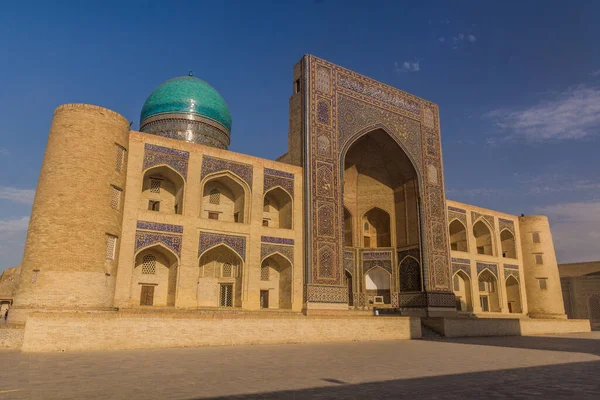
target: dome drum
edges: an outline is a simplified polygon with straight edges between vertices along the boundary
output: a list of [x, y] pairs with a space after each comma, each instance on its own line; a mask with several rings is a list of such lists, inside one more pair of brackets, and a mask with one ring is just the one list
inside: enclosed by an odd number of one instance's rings
[[160, 136], [214, 147], [222, 149], [227, 149], [230, 143], [229, 131], [225, 129], [222, 125], [209, 120], [192, 115], [180, 114], [170, 114], [166, 115], [153, 116], [145, 119], [141, 124], [140, 131]]

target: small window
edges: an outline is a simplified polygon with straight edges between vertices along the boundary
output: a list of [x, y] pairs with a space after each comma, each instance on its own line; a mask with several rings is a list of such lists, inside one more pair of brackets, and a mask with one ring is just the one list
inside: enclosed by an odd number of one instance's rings
[[240, 222], [239, 217], [239, 212], [235, 212], [237, 213], [234, 213], [234, 222]]
[[263, 219], [262, 224], [262, 226], [267, 227], [269, 226], [269, 220], [267, 219]]
[[116, 247], [117, 237], [113, 235], [107, 235], [106, 257], [107, 260], [114, 260], [115, 258]]
[[542, 265], [543, 263], [543, 255], [541, 254], [535, 254], [535, 261], [537, 265]]
[[369, 224], [370, 223], [366, 222], [364, 224], [364, 231], [367, 232], [369, 231]]
[[220, 203], [220, 198], [221, 194], [219, 190], [217, 189], [212, 189], [210, 192], [209, 199], [209, 203], [212, 204], [219, 205]]
[[151, 177], [150, 182], [150, 192], [153, 193], [160, 193], [161, 185], [161, 180], [157, 179], [152, 179]]
[[269, 281], [269, 266], [265, 264], [261, 266], [261, 281]]
[[115, 186], [111, 186], [112, 193], [111, 198], [110, 207], [117, 210], [119, 209], [121, 199], [122, 189], [119, 188]]
[[547, 289], [547, 278], [537, 278], [539, 284], [539, 288], [543, 290]]
[[460, 284], [458, 275], [455, 275], [453, 279], [454, 292], [455, 291], [459, 291], [460, 289]]
[[458, 251], [458, 244], [457, 242], [453, 242], [452, 244], [451, 242], [451, 250]]
[[160, 211], [160, 201], [149, 200], [148, 210], [155, 211]]
[[294, 83], [294, 94], [296, 94], [300, 92], [300, 79], [297, 79]]
[[208, 215], [208, 219], [218, 220], [219, 214], [216, 212], [209, 212]]
[[483, 246], [479, 246], [478, 248], [477, 246], [477, 253], [480, 254], [485, 254], [485, 250]]
[[220, 286], [220, 306], [223, 307], [232, 307], [233, 293], [233, 285], [229, 284], [225, 284]]
[[222, 266], [222, 277], [225, 278], [231, 278], [233, 275], [233, 267], [231, 263], [227, 262], [224, 262]]
[[142, 264], [142, 274], [155, 274], [156, 270], [156, 258], [153, 254], [148, 254], [143, 257]]
[[126, 151], [123, 147], [117, 144], [115, 144], [117, 148], [116, 153], [116, 161], [115, 168], [117, 172], [121, 172], [124, 162]]
[[541, 243], [540, 232], [533, 232], [532, 235], [532, 242], [535, 243]]

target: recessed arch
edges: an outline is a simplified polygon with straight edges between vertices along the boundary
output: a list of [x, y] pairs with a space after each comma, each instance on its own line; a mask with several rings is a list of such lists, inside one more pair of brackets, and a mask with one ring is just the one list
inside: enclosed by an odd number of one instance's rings
[[261, 277], [259, 285], [261, 292], [269, 291], [267, 297], [269, 303], [265, 304], [265, 299], [263, 296], [263, 304], [260, 305], [264, 308], [268, 308], [291, 309], [292, 303], [292, 281], [293, 271], [292, 264], [288, 258], [278, 252], [276, 252], [264, 258], [261, 262]]
[[450, 246], [451, 250], [456, 251], [468, 252], [468, 248], [467, 231], [466, 226], [460, 220], [455, 218], [450, 222], [449, 227]]
[[418, 259], [410, 255], [406, 255], [398, 264], [399, 269], [400, 287], [400, 292], [417, 292], [422, 290], [421, 273], [420, 263]]
[[491, 226], [484, 219], [480, 218], [473, 225], [473, 234], [475, 238], [477, 254], [488, 255], [494, 256], [494, 245], [493, 230]]
[[185, 183], [184, 177], [177, 171], [170, 166], [165, 164], [160, 164], [147, 169], [143, 171], [142, 185], [141, 208], [167, 214], [183, 214], [184, 205]]
[[391, 274], [386, 270], [378, 266], [375, 266], [364, 273], [364, 286], [370, 302], [377, 305], [377, 301], [376, 297], [382, 299], [384, 304], [390, 304], [391, 300], [390, 289], [392, 287]]
[[280, 257], [286, 260], [291, 266], [293, 263], [291, 259], [290, 261], [290, 258], [278, 251], [274, 251], [270, 253], [265, 255], [261, 260], [261, 263], [266, 259], [272, 256], [275, 256]]
[[363, 227], [363, 247], [369, 247], [373, 248], [384, 247], [391, 247], [391, 237], [390, 226], [391, 218], [388, 212], [379, 207], [373, 207], [365, 212], [362, 217], [361, 220]]
[[166, 252], [176, 259], [177, 263], [181, 262], [180, 261], [179, 255], [172, 249], [168, 247], [164, 244], [160, 242], [156, 242], [145, 246], [139, 249], [135, 252], [134, 257], [135, 258], [141, 253], [148, 249], [150, 249], [156, 247], [159, 251], [163, 251]]
[[520, 284], [517, 278], [512, 275], [508, 275], [505, 280], [506, 293], [508, 308], [509, 313], [522, 313], [521, 292], [520, 288]]
[[354, 242], [353, 233], [353, 218], [352, 214], [345, 205], [343, 208], [344, 212], [344, 246], [348, 247], [352, 247]]
[[471, 280], [469, 276], [463, 270], [459, 270], [454, 273], [452, 280], [453, 284], [453, 291], [456, 298], [456, 302], [457, 310], [465, 312], [473, 310], [472, 297], [472, 289]]
[[478, 275], [478, 284], [480, 305], [482, 312], [500, 312], [500, 301], [498, 284], [498, 280], [495, 274], [489, 269], [485, 267]]
[[269, 189], [263, 196], [263, 225], [271, 227], [287, 229], [292, 229], [293, 225], [293, 198], [289, 192], [280, 186], [276, 186]]
[[[250, 189], [246, 182], [237, 175], [229, 171], [220, 171], [208, 175], [202, 180], [201, 185], [202, 200], [200, 210], [200, 216], [204, 218], [224, 221], [229, 222], [248, 223], [250, 219]], [[211, 193], [215, 194], [215, 190], [219, 192], [219, 203], [211, 202]]]
[[[179, 256], [167, 247], [160, 243], [154, 243], [139, 250], [135, 253], [134, 258], [131, 291], [131, 297], [132, 305], [155, 306], [175, 306], [176, 300], [179, 263]], [[152, 262], [152, 266], [147, 265], [150, 259]]]
[[227, 249], [234, 253], [240, 260], [243, 264], [244, 260], [244, 257], [240, 254], [237, 251], [227, 244], [222, 242], [219, 242], [206, 249], [200, 254], [199, 253], [198, 259], [200, 259], [203, 255], [212, 250], [221, 246], [222, 246]]
[[514, 234], [508, 229], [501, 230], [500, 236], [502, 249], [502, 257], [506, 258], [510, 258], [517, 259], [516, 250], [516, 243]]
[[197, 292], [198, 306], [219, 307], [241, 307], [244, 260], [234, 249], [224, 243], [220, 243], [211, 247], [200, 254], [198, 258], [198, 285]]

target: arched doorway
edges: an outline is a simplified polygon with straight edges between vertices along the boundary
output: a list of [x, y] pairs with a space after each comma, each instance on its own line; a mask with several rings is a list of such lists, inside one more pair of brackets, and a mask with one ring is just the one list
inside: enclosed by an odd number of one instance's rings
[[376, 129], [355, 140], [343, 154], [343, 203], [349, 212], [344, 217], [352, 216], [356, 219], [352, 225], [357, 228], [358, 243], [354, 242], [354, 246], [371, 247], [407, 247], [420, 245], [418, 202], [419, 196], [417, 173], [410, 159], [396, 141], [382, 129]]
[[161, 245], [157, 244], [138, 252], [135, 258], [135, 264], [132, 278], [131, 297], [133, 305], [150, 306], [175, 306], [177, 286], [178, 262], [177, 256], [169, 249]]
[[511, 275], [506, 278], [506, 292], [508, 308], [509, 313], [522, 313], [522, 309], [520, 295], [520, 286], [518, 280], [513, 276]]
[[502, 257], [507, 258], [511, 258], [515, 259], [516, 257], [515, 239], [513, 234], [507, 228], [500, 233], [502, 252]]
[[463, 223], [456, 219], [451, 222], [449, 226], [450, 244], [451, 250], [455, 251], [468, 252], [467, 235], [466, 227]]
[[268, 308], [291, 309], [292, 303], [292, 267], [290, 261], [286, 258], [279, 254], [275, 253], [264, 259], [261, 264], [260, 283], [260, 308]]
[[198, 306], [203, 307], [241, 307], [242, 275], [243, 261], [239, 255], [228, 246], [221, 244], [204, 252], [199, 259], [198, 287], [197, 292]]
[[276, 187], [267, 192], [264, 196], [263, 203], [263, 226], [288, 229], [292, 229], [292, 198], [286, 191], [278, 187]]
[[500, 312], [500, 306], [497, 279], [495, 275], [488, 269], [484, 269], [478, 276], [478, 284], [480, 305], [483, 312]]
[[345, 274], [345, 283], [348, 288], [348, 303], [349, 307], [354, 305], [353, 298], [353, 283], [352, 274], [348, 271], [346, 269]]
[[457, 311], [464, 311], [462, 312], [473, 311], [470, 279], [468, 275], [463, 271], [459, 270], [454, 274], [453, 279], [453, 289], [456, 299], [456, 303]]
[[229, 173], [222, 173], [208, 178], [204, 181], [201, 213], [201, 217], [209, 219], [233, 222], [243, 223], [247, 222], [247, 191], [245, 187], [245, 183], [235, 176]]
[[379, 304], [391, 304], [391, 298], [390, 292], [391, 282], [391, 276], [389, 272], [380, 267], [376, 267], [369, 270], [365, 275], [365, 286], [367, 294], [369, 298], [369, 303], [376, 305]]
[[172, 168], [163, 165], [148, 169], [144, 174], [142, 184], [141, 208], [157, 212], [168, 214], [182, 214], [184, 202], [184, 188], [185, 186], [183, 177], [176, 172]]
[[494, 255], [493, 246], [493, 238], [490, 227], [482, 220], [478, 220], [473, 227], [473, 233], [475, 238], [476, 244], [477, 254], [488, 255]]

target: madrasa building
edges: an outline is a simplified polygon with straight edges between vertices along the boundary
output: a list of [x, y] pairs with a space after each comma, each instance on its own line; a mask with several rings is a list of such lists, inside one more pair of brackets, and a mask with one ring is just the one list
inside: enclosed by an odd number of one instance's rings
[[[303, 340], [357, 340], [373, 338], [419, 337], [426, 326], [450, 337], [453, 328], [463, 332], [526, 334], [529, 321], [546, 322], [542, 331], [589, 330], [589, 321], [567, 324], [551, 230], [545, 216], [515, 216], [446, 199], [438, 105], [313, 56], [304, 56], [294, 67], [290, 82], [288, 151], [274, 161], [229, 151], [230, 142], [243, 127], [232, 128], [232, 118], [224, 98], [209, 84], [191, 75], [168, 80], [151, 93], [141, 110], [140, 131], [132, 131], [128, 120], [116, 112], [89, 104], [64, 104], [55, 110], [33, 206], [18, 285], [9, 314], [9, 323], [26, 324], [24, 349], [43, 350], [77, 342], [69, 327], [93, 336], [93, 324], [100, 323], [105, 334], [95, 342], [102, 342], [112, 328], [123, 343], [139, 333], [133, 327], [151, 323], [156, 330], [184, 332], [177, 340], [201, 331], [208, 324], [228, 324], [228, 335], [238, 335], [237, 343], [278, 342], [277, 323], [290, 324], [303, 332]], [[117, 348], [116, 339], [99, 347]]]

